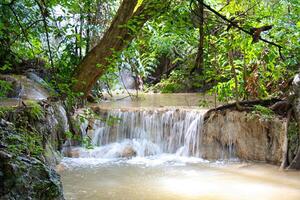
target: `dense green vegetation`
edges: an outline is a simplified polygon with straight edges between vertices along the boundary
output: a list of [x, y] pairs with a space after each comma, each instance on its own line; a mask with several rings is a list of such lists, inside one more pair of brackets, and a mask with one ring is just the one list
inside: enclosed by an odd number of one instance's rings
[[[104, 92], [112, 96], [122, 88], [132, 98], [138, 91], [167, 93], [196, 92], [210, 97], [201, 99], [198, 106], [209, 107], [213, 98], [215, 108], [194, 119], [183, 120], [183, 124], [177, 125], [176, 118], [190, 118], [186, 110], [182, 116], [177, 108], [168, 120], [161, 118], [164, 123], [157, 125], [171, 131], [162, 132], [159, 140], [170, 140], [169, 145], [185, 141], [179, 151], [193, 151], [193, 156], [202, 154], [194, 153], [195, 145], [199, 145], [205, 120], [227, 114], [222, 110], [233, 109], [247, 112], [247, 121], [251, 126], [239, 120], [224, 120], [212, 138], [216, 137], [216, 145], [223, 149], [228, 148], [230, 156], [236, 140], [245, 140], [245, 145], [251, 136], [231, 138], [233, 128], [240, 126], [248, 129], [245, 135], [256, 130], [251, 128], [260, 122], [261, 134], [254, 141], [261, 140], [258, 146], [254, 143], [254, 154], [263, 150], [259, 145], [265, 145], [267, 151], [262, 154], [282, 154], [281, 168], [300, 169], [300, 73], [300, 0], [0, 0], [0, 199], [64, 199], [60, 179], [56, 172], [47, 165], [58, 165], [60, 158], [57, 151], [61, 152], [64, 156], [79, 157], [79, 152], [72, 151], [71, 147], [80, 145], [91, 150], [95, 143], [90, 131], [99, 119], [112, 127], [124, 119], [86, 107], [82, 109], [87, 100], [91, 102], [105, 100]], [[279, 141], [273, 141], [272, 124], [279, 119], [284, 126], [283, 135], [275, 134]], [[123, 159], [138, 155], [130, 145], [119, 152], [117, 156]], [[159, 146], [147, 139], [141, 138], [147, 146], [144, 151]], [[222, 129], [231, 133], [225, 139], [219, 138]], [[124, 135], [130, 135], [134, 130], [124, 126]], [[156, 120], [142, 121], [153, 124], [149, 127], [155, 127]], [[174, 137], [177, 129], [181, 129], [180, 138]], [[295, 79], [291, 90], [292, 80], [298, 72], [299, 80]], [[262, 161], [269, 162], [276, 159], [263, 158]], [[141, 130], [138, 135], [145, 135], [147, 131]], [[228, 103], [217, 107], [219, 101]], [[223, 126], [229, 121], [230, 125], [228, 129]], [[133, 123], [129, 123], [133, 128], [140, 129]], [[138, 139], [128, 138], [138, 144]], [[192, 130], [185, 125], [191, 123]], [[212, 127], [221, 122], [217, 120]], [[121, 152], [129, 150], [126, 155]], [[231, 115], [238, 117], [244, 115]]]
[[[120, 72], [125, 69], [131, 72], [133, 77], [142, 77], [146, 91], [151, 90], [163, 92], [177, 92], [208, 91], [218, 96], [219, 100], [268, 98], [285, 96], [291, 77], [298, 71], [300, 56], [299, 36], [300, 32], [300, 6], [297, 0], [248, 1], [240, 0], [175, 0], [165, 3], [155, 0], [138, 0], [134, 6], [134, 16], [124, 25], [130, 32], [131, 36], [127, 44], [112, 56], [106, 58], [107, 64], [95, 87], [95, 91], [102, 91], [106, 88], [113, 89]], [[72, 86], [77, 80], [75, 78], [77, 67], [88, 53], [96, 46], [116, 15], [118, 8], [122, 2], [115, 0], [58, 1], [54, 0], [1, 0], [0, 7], [0, 67], [1, 73], [20, 73], [29, 68], [35, 68], [37, 72], [43, 70], [47, 80], [59, 95], [73, 95]], [[164, 9], [164, 12], [154, 15], [147, 9], [136, 11], [144, 4], [157, 9]], [[1, 96], [11, 89], [9, 84], [1, 81]], [[138, 21], [145, 15], [149, 16], [141, 29]], [[113, 40], [121, 40], [126, 39], [120, 37]], [[113, 48], [106, 51], [115, 51]]]

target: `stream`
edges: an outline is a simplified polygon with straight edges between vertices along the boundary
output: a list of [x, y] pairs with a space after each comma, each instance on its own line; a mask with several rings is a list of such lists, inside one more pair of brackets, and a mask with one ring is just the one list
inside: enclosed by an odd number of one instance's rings
[[[109, 125], [102, 120], [97, 120], [93, 123], [92, 128], [88, 130], [88, 121], [82, 124], [83, 135], [89, 136], [95, 148], [87, 149], [80, 147], [75, 147], [71, 149], [72, 156], [63, 158], [60, 172], [64, 189], [64, 193], [67, 200], [76, 199], [95, 200], [99, 199], [130, 200], [160, 200], [201, 199], [206, 200], [210, 199], [221, 200], [233, 199], [244, 200], [252, 199], [271, 200], [281, 199], [292, 200], [300, 200], [300, 172], [292, 171], [279, 171], [278, 166], [266, 164], [240, 161], [235, 155], [235, 149], [229, 145], [224, 147], [215, 160], [207, 160], [202, 158], [203, 146], [201, 142], [201, 131], [205, 109], [196, 108], [203, 96], [194, 94], [167, 94], [163, 95], [155, 94], [143, 95], [139, 101], [132, 101], [127, 98], [112, 102], [112, 100], [92, 106], [98, 106], [103, 112], [107, 123], [112, 118], [117, 118], [118, 122], [114, 125]], [[212, 98], [208, 98], [209, 106], [213, 105]]]
[[259, 164], [249, 164], [209, 163], [192, 159], [181, 158], [175, 158], [171, 159], [172, 156], [164, 156], [153, 158], [136, 158], [129, 160], [109, 161], [81, 160], [77, 162], [73, 160], [64, 160], [73, 166], [62, 173], [62, 181], [64, 186], [65, 196], [68, 199], [82, 199], [91, 200], [96, 199], [137, 200], [141, 199], [148, 200], [203, 199], [230, 200], [234, 199], [245, 200], [283, 200], [281, 199], [299, 200], [300, 196], [300, 187], [299, 172], [279, 172], [278, 167], [274, 166]]

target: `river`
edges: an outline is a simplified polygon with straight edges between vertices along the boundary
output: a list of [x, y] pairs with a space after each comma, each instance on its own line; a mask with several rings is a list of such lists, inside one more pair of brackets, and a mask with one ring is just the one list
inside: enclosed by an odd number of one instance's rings
[[[72, 158], [64, 158], [61, 164], [63, 168], [60, 173], [62, 178], [66, 200], [76, 199], [95, 200], [99, 199], [128, 200], [159, 200], [204, 199], [225, 200], [229, 199], [244, 200], [275, 200], [279, 199], [294, 200], [300, 200], [300, 172], [292, 171], [280, 171], [277, 166], [260, 163], [248, 162], [243, 162], [234, 156], [234, 151], [229, 147], [220, 155], [221, 159], [210, 161], [201, 158], [201, 150], [199, 141], [204, 111], [196, 107], [204, 96], [193, 94], [185, 94], [163, 95], [156, 94], [152, 95], [145, 95], [137, 101], [132, 101], [128, 98], [111, 102], [91, 105], [106, 110], [107, 119], [111, 116], [120, 118], [120, 122], [112, 128], [103, 122], [95, 122], [92, 130], [85, 133], [90, 136], [95, 147], [91, 150], [80, 147], [73, 148], [77, 155]], [[210, 105], [214, 104], [210, 99]]]

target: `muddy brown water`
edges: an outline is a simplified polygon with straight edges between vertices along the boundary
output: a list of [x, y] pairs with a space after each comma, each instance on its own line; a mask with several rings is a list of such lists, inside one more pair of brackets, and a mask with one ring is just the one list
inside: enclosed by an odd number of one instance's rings
[[140, 108], [151, 107], [155, 108], [164, 107], [184, 107], [197, 108], [205, 106], [206, 107], [214, 107], [216, 103], [218, 105], [221, 103], [215, 102], [214, 96], [201, 94], [202, 93], [176, 93], [170, 94], [148, 93], [140, 93], [137, 98], [131, 98], [125, 93], [119, 94], [113, 97], [106, 95], [107, 101], [102, 102], [99, 104], [91, 104], [92, 106], [96, 106], [108, 108], [112, 109], [117, 108], [117, 109], [124, 108]]
[[[284, 200], [300, 200], [300, 172], [294, 171], [280, 171], [278, 166], [268, 165], [269, 164], [246, 163], [237, 160], [231, 161], [206, 161], [198, 158], [190, 157], [183, 157], [173, 154], [163, 154], [159, 155], [144, 157], [135, 157], [130, 159], [108, 158], [64, 158], [62, 162], [62, 171], [60, 172], [63, 184], [65, 196], [67, 200], [136, 200]], [[163, 107], [189, 108], [198, 109], [203, 99], [208, 102], [208, 107], [214, 107], [214, 98], [197, 94], [144, 94], [140, 95], [140, 99], [133, 101], [124, 94], [99, 104], [92, 104], [92, 106], [96, 106], [107, 109], [128, 109], [151, 108], [155, 109]]]
[[95, 166], [88, 164], [93, 162], [86, 160], [85, 166], [81, 163], [74, 166], [62, 172], [62, 180], [66, 199], [105, 200], [179, 200], [183, 199], [188, 200], [206, 200], [210, 199], [217, 200], [300, 200], [300, 172], [285, 172], [279, 171], [277, 166], [273, 166], [264, 164], [245, 164], [237, 163], [233, 164], [197, 162], [188, 163], [188, 161], [182, 162], [177, 161], [173, 162], [171, 161], [161, 163], [157, 161], [164, 158], [155, 158], [159, 160], [144, 159], [142, 162], [136, 159], [131, 160], [133, 161], [104, 163]]

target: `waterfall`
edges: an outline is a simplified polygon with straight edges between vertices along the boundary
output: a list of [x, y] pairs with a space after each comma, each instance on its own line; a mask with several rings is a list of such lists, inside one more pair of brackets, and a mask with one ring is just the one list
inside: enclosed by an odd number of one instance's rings
[[87, 151], [80, 150], [80, 157], [120, 157], [143, 156], [149, 156], [163, 153], [174, 154], [181, 156], [201, 156], [200, 147], [199, 149], [205, 110], [179, 109], [163, 109], [117, 110], [111, 109], [113, 110], [108, 110], [101, 116], [101, 120], [95, 120], [88, 131], [86, 133], [87, 122], [83, 123], [81, 130], [91, 138], [91, 142], [95, 146], [93, 150]]

